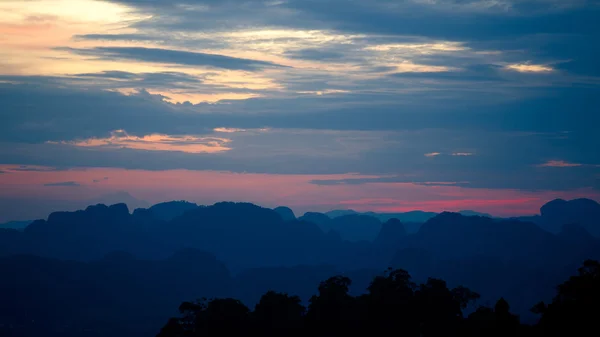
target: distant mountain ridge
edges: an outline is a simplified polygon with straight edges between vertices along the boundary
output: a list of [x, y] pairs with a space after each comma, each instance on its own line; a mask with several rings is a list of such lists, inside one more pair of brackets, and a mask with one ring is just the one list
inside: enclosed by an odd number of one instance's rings
[[[352, 291], [359, 294], [365, 290], [373, 276], [389, 267], [406, 269], [418, 282], [430, 277], [444, 278], [451, 286], [464, 285], [487, 296], [482, 301], [494, 301], [501, 296], [508, 300], [515, 311], [527, 319], [531, 319], [530, 307], [541, 299], [549, 299], [556, 284], [573, 273], [584, 259], [600, 259], [600, 239], [590, 234], [598, 222], [595, 211], [598, 203], [587, 201], [557, 201], [544, 205], [542, 214], [531, 220], [501, 219], [447, 212], [437, 214], [409, 232], [407, 223], [394, 218], [383, 221], [369, 214], [350, 213], [331, 218], [324, 213], [309, 212], [298, 218], [286, 207], [271, 209], [248, 203], [221, 202], [207, 206], [181, 201], [174, 201], [136, 209], [131, 214], [126, 204], [92, 205], [76, 212], [53, 212], [44, 220], [36, 220], [23, 230], [0, 229], [0, 263], [12, 277], [0, 281], [0, 298], [8, 299], [4, 310], [0, 301], [0, 320], [22, 302], [19, 319], [29, 319], [28, 308], [49, 289], [57, 294], [46, 298], [48, 305], [39, 309], [38, 318], [53, 314], [52, 308], [62, 308], [57, 317], [84, 321], [95, 318], [94, 311], [78, 311], [82, 302], [95, 303], [91, 307], [112, 323], [132, 327], [149, 325], [147, 318], [154, 317], [160, 321], [163, 313], [152, 308], [165, 302], [173, 303], [197, 296], [235, 296], [250, 302], [258, 300], [258, 295], [272, 289], [301, 294], [306, 300], [319, 281], [334, 273], [350, 275], [358, 282]], [[141, 321], [128, 322], [125, 312], [133, 310], [131, 302], [144, 308], [141, 314], [130, 316]], [[557, 233], [546, 229], [549, 220], [564, 222]], [[130, 293], [134, 301], [126, 303], [112, 297]], [[202, 289], [194, 292], [194, 284], [204, 284]], [[20, 289], [19, 298], [9, 290]], [[20, 283], [32, 285], [31, 291]], [[189, 292], [177, 289], [184, 286]]]
[[432, 218], [438, 214], [434, 212], [427, 212], [419, 210], [405, 212], [395, 213], [387, 213], [365, 212], [359, 212], [349, 209], [351, 210], [334, 210], [324, 213], [326, 215], [331, 218], [335, 218], [346, 215], [358, 214], [371, 216], [376, 218], [382, 222], [395, 218], [403, 222], [412, 222], [421, 223], [426, 221]]
[[27, 226], [33, 222], [33, 220], [30, 220], [26, 221], [11, 221], [3, 223], [0, 224], [0, 228], [9, 229], [13, 229], [22, 230], [27, 227]]

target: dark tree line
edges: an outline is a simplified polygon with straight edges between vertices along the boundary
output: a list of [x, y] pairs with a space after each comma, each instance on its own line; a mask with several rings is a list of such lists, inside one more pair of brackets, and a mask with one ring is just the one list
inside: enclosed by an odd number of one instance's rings
[[586, 260], [577, 275], [558, 286], [555, 298], [548, 304], [540, 303], [531, 309], [541, 316], [538, 324], [531, 326], [521, 324], [518, 316], [511, 313], [509, 303], [501, 297], [493, 308], [481, 306], [465, 317], [464, 310], [479, 298], [478, 294], [464, 287], [448, 288], [446, 282], [440, 279], [429, 278], [426, 283], [418, 285], [411, 281], [411, 276], [404, 270], [387, 270], [385, 274], [374, 278], [366, 294], [356, 297], [347, 294], [352, 280], [344, 276], [335, 276], [321, 283], [317, 294], [310, 298], [308, 308], [303, 306], [299, 297], [270, 291], [263, 295], [253, 311], [237, 300], [229, 298], [184, 302], [180, 307], [181, 317], [170, 319], [160, 332], [157, 337], [177, 337], [232, 336], [252, 335], [261, 336], [302, 336], [329, 337], [354, 335], [361, 336], [379, 336], [390, 335], [414, 337], [439, 336], [484, 336], [488, 337], [525, 336], [596, 336], [598, 332], [596, 324], [600, 318], [600, 265], [598, 261]]

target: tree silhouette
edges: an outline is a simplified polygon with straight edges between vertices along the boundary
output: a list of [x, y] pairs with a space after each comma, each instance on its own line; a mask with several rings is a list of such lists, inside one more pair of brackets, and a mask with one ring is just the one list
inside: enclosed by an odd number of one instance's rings
[[352, 321], [353, 312], [355, 309], [355, 299], [347, 293], [352, 282], [349, 277], [341, 276], [334, 276], [321, 283], [318, 289], [318, 295], [315, 295], [310, 298], [306, 321], [308, 331], [313, 335], [334, 336], [341, 336], [345, 335], [349, 332]]
[[469, 301], [474, 300], [477, 296], [472, 291], [467, 291], [463, 288], [453, 291], [448, 288], [445, 281], [433, 278], [429, 278], [425, 284], [421, 284], [415, 294], [417, 302], [416, 308], [419, 315], [419, 320], [421, 327], [421, 332], [422, 336], [454, 336], [459, 334], [463, 308]]
[[383, 276], [376, 276], [368, 288], [368, 295], [361, 296], [360, 300], [364, 309], [360, 314], [365, 316], [366, 329], [370, 332], [379, 334], [388, 331], [402, 331], [402, 336], [416, 336], [418, 333], [418, 327], [416, 314], [414, 310], [416, 284], [411, 281], [411, 277], [407, 271], [400, 269], [396, 270], [388, 269]]
[[417, 286], [407, 271], [389, 269], [382, 275], [375, 277], [368, 287], [366, 294], [356, 297], [349, 295], [350, 279], [345, 276], [334, 276], [322, 282], [318, 288], [318, 294], [311, 297], [306, 313], [299, 297], [272, 291], [265, 292], [252, 313], [241, 301], [230, 298], [185, 302], [180, 305], [181, 318], [171, 318], [156, 337], [209, 337], [255, 335], [272, 337], [279, 336], [301, 336], [322, 337], [359, 335], [366, 336], [380, 336], [395, 335], [411, 337], [440, 337], [444, 336], [493, 337], [576, 336], [595, 336], [597, 332], [594, 328], [600, 313], [600, 262], [587, 260], [577, 274], [558, 287], [558, 293], [550, 305], [540, 304], [535, 307], [542, 316], [538, 326], [529, 326], [521, 324], [518, 316], [511, 313], [509, 303], [501, 297], [493, 307], [480, 307], [465, 319], [462, 312], [480, 296], [466, 287], [448, 288], [444, 280], [429, 277], [426, 283]]
[[302, 332], [305, 309], [301, 304], [301, 299], [297, 296], [290, 296], [287, 294], [270, 291], [262, 296], [252, 315], [253, 323], [257, 333], [262, 336], [300, 336]]
[[467, 323], [469, 336], [483, 336], [496, 337], [517, 336], [521, 336], [525, 334], [517, 316], [510, 313], [510, 307], [507, 301], [502, 298], [498, 300], [493, 309], [488, 307], [480, 307], [468, 317]]
[[578, 269], [578, 275], [570, 277], [567, 281], [558, 286], [557, 294], [551, 303], [546, 306], [543, 302], [533, 307], [533, 311], [542, 314], [539, 324], [541, 332], [546, 336], [587, 336], [596, 335], [598, 318], [600, 318], [600, 262], [586, 259], [583, 266]]

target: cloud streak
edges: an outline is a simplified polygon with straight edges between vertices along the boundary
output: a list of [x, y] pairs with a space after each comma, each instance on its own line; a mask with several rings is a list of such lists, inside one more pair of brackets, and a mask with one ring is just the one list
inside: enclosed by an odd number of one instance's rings
[[550, 160], [546, 162], [537, 166], [542, 167], [555, 167], [560, 168], [575, 167], [579, 167], [583, 166], [583, 164], [577, 163], [572, 163], [562, 160]]
[[[80, 147], [114, 149], [122, 148], [151, 151], [170, 151], [190, 153], [194, 154], [205, 153], [218, 153], [230, 150], [231, 149], [225, 145], [231, 141], [225, 138], [211, 137], [200, 137], [188, 135], [175, 135], [153, 134], [141, 136], [134, 136], [130, 135], [124, 130], [116, 130], [111, 132], [111, 136], [106, 138], [93, 138], [75, 141], [62, 141], [57, 143]], [[58, 142], [49, 142], [53, 144]]]
[[68, 181], [64, 182], [48, 183], [44, 184], [44, 186], [51, 187], [75, 187], [82, 186], [78, 183], [73, 181]]
[[203, 53], [168, 49], [137, 47], [97, 47], [84, 49], [67, 47], [60, 47], [55, 50], [64, 51], [80, 55], [95, 57], [104, 60], [129, 60], [152, 63], [175, 64], [190, 66], [197, 66], [213, 68], [218, 68], [234, 70], [244, 70], [251, 71], [269, 67], [285, 67], [271, 62], [241, 58], [238, 58], [215, 54]]

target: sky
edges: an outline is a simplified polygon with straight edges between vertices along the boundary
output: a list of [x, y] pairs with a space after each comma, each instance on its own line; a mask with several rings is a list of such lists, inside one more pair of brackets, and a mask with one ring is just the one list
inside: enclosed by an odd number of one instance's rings
[[430, 211], [473, 209], [501, 216], [536, 214], [543, 203], [556, 198], [570, 199], [584, 197], [600, 200], [600, 44], [600, 0], [75, 0], [0, 0], [0, 221], [44, 218], [50, 211], [83, 208], [87, 203], [127, 201], [132, 208], [169, 200], [187, 200], [207, 205], [224, 200], [253, 202], [267, 207], [288, 205], [298, 213], [350, 208], [361, 211], [398, 212], [416, 209]]

